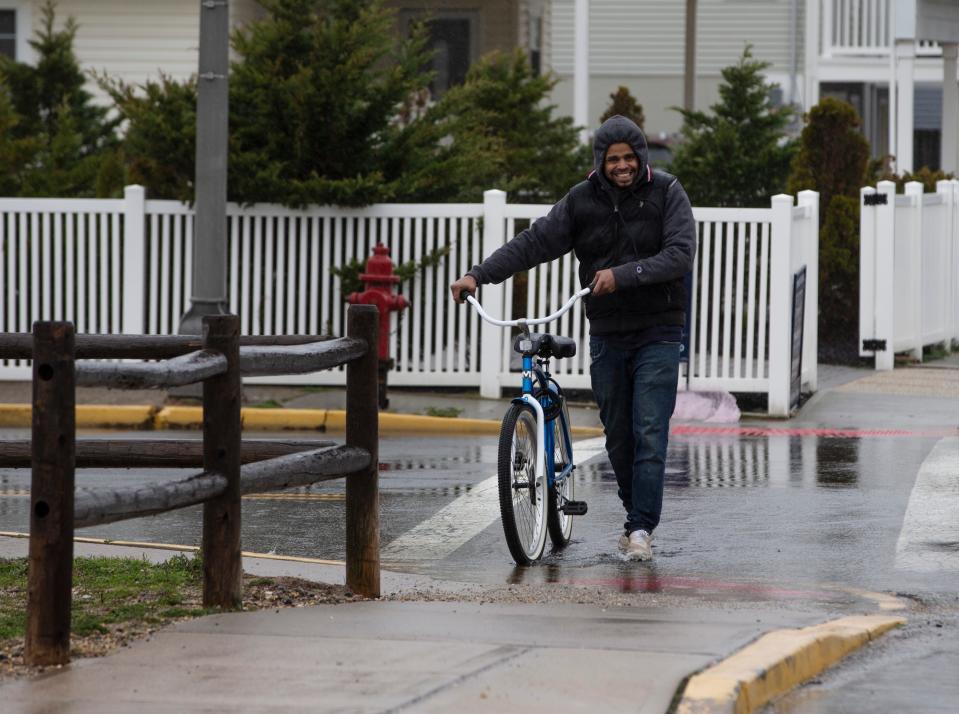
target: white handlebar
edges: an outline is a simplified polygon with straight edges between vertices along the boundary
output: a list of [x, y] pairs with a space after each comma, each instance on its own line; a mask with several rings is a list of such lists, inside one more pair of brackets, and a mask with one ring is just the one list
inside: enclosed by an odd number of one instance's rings
[[509, 326], [535, 325], [544, 324], [555, 320], [564, 314], [580, 299], [591, 292], [591, 287], [586, 287], [577, 292], [557, 311], [551, 315], [540, 318], [524, 318], [513, 320], [499, 320], [494, 318], [487, 314], [480, 304], [472, 295], [467, 295], [466, 301], [473, 305], [481, 317], [488, 322], [494, 325], [506, 327]]

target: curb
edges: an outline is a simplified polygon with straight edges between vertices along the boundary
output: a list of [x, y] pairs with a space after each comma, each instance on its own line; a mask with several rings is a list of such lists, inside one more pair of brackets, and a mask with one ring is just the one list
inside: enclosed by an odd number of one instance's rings
[[[81, 428], [126, 428], [150, 430], [179, 429], [202, 429], [202, 408], [197, 406], [174, 406], [159, 408], [150, 406], [102, 405], [78, 405], [76, 411], [76, 427]], [[249, 407], [241, 409], [241, 423], [244, 430], [284, 431], [288, 430], [345, 431], [346, 415], [345, 410], [266, 408]], [[500, 421], [468, 418], [451, 418], [383, 412], [379, 416], [380, 431], [393, 433], [462, 434], [500, 434]], [[26, 404], [0, 404], [0, 428], [29, 428], [31, 424], [31, 406]], [[574, 426], [571, 430], [573, 436], [602, 436], [602, 428]]]
[[800, 629], [779, 630], [767, 633], [748, 646], [717, 664], [690, 678], [677, 709], [678, 714], [748, 713], [753, 711], [816, 675], [889, 630], [905, 624], [906, 619], [877, 615], [847, 617]]

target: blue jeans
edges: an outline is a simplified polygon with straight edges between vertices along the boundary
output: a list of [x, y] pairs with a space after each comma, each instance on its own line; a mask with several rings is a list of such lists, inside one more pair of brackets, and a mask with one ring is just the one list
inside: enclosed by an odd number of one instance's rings
[[680, 343], [655, 342], [636, 349], [617, 349], [601, 336], [590, 336], [590, 346], [592, 387], [606, 435], [606, 449], [618, 483], [618, 491], [627, 515], [624, 526], [627, 532], [643, 529], [652, 534], [661, 516], [669, 423], [676, 399]]

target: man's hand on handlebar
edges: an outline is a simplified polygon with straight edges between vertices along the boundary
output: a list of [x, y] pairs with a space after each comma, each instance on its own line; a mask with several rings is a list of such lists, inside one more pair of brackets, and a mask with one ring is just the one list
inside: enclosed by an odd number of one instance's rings
[[592, 295], [601, 295], [615, 292], [616, 288], [616, 283], [612, 269], [604, 269], [597, 272], [591, 285]]
[[454, 302], [461, 304], [466, 301], [462, 294], [465, 293], [475, 297], [477, 286], [476, 280], [471, 275], [465, 275], [451, 284], [450, 289]]

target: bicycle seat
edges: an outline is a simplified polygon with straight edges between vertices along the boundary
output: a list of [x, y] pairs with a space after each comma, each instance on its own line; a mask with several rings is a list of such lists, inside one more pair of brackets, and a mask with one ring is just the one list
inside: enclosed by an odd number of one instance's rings
[[531, 333], [529, 341], [521, 334], [516, 336], [513, 343], [513, 350], [519, 353], [533, 356], [562, 358], [576, 356], [576, 341], [572, 338], [540, 333]]

